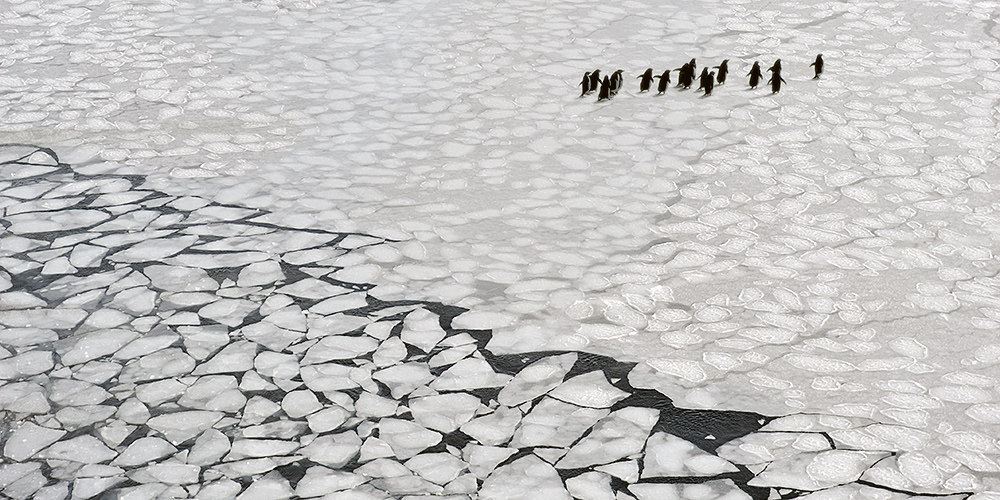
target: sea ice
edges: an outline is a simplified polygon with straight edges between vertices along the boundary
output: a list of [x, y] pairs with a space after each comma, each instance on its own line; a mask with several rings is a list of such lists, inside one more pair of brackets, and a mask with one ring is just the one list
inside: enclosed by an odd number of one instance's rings
[[194, 375], [200, 375], [224, 373], [244, 372], [253, 368], [253, 361], [256, 355], [258, 346], [254, 342], [238, 341], [227, 345], [210, 359], [206, 362], [199, 365], [193, 372]]
[[187, 462], [194, 465], [209, 466], [214, 464], [229, 452], [231, 445], [229, 439], [219, 431], [214, 429], [208, 429], [201, 433], [194, 442], [187, 456]]
[[291, 418], [300, 418], [320, 410], [323, 406], [313, 392], [308, 390], [298, 390], [287, 393], [281, 402], [281, 406], [285, 413]]
[[480, 388], [504, 386], [512, 377], [508, 375], [495, 373], [490, 365], [485, 360], [468, 358], [458, 362], [434, 380], [430, 385], [434, 389], [442, 391], [475, 389]]
[[520, 411], [515, 408], [501, 406], [494, 412], [474, 419], [461, 426], [461, 431], [476, 439], [479, 443], [490, 446], [498, 446], [508, 442], [513, 435], [521, 421], [522, 416]]
[[606, 409], [583, 408], [567, 403], [546, 397], [533, 407], [529, 413], [522, 419], [522, 423], [515, 433], [510, 446], [524, 447], [537, 446], [567, 447], [574, 443], [578, 438], [598, 421], [611, 413]]
[[472, 419], [481, 405], [480, 399], [470, 394], [458, 393], [452, 393], [409, 399], [409, 406], [415, 422], [428, 428], [445, 433], [451, 433], [467, 422]]
[[29, 376], [41, 374], [52, 369], [54, 364], [52, 352], [40, 350], [32, 350], [12, 357], [0, 360], [0, 380], [14, 380]]
[[352, 416], [351, 412], [337, 405], [334, 405], [307, 416], [309, 429], [316, 433], [325, 433], [337, 429], [347, 421]]
[[415, 456], [423, 450], [440, 442], [442, 438], [441, 434], [427, 429], [417, 424], [403, 420], [388, 418], [384, 418], [379, 423], [380, 438], [391, 446], [397, 457], [401, 459], [407, 459]]
[[649, 432], [660, 416], [654, 409], [632, 407], [615, 411], [594, 425], [592, 432], [574, 445], [566, 456], [555, 465], [561, 469], [572, 469], [609, 463], [641, 451]]
[[158, 432], [175, 446], [199, 435], [220, 420], [225, 415], [221, 412], [193, 410], [160, 415], [149, 419], [146, 424], [151, 428]]
[[564, 377], [570, 370], [577, 359], [577, 353], [568, 353], [560, 355], [545, 357], [526, 367], [516, 374], [501, 390], [497, 398], [498, 402], [510, 408], [545, 394], [562, 383]]
[[392, 366], [378, 371], [372, 374], [371, 377], [387, 385], [390, 389], [393, 398], [399, 399], [420, 387], [435, 379], [425, 364], [411, 362], [405, 364]]
[[300, 449], [298, 453], [306, 457], [313, 462], [322, 465], [335, 469], [342, 467], [355, 458], [360, 450], [362, 442], [355, 431], [347, 431], [339, 434], [327, 434], [319, 437]]
[[458, 477], [460, 473], [466, 469], [466, 464], [458, 458], [448, 453], [424, 453], [416, 456], [406, 461], [405, 466], [424, 479], [439, 485], [445, 485]]
[[549, 392], [550, 397], [580, 406], [595, 408], [608, 408], [618, 401], [627, 397], [629, 394], [609, 384], [603, 371], [597, 370], [592, 372], [574, 377], [568, 380]]
[[436, 344], [442, 340], [446, 335], [445, 331], [440, 326], [438, 316], [425, 309], [417, 309], [406, 316], [403, 323], [403, 329], [400, 334], [400, 338], [403, 342], [417, 347], [426, 352], [430, 352]]
[[610, 479], [610, 475], [600, 472], [588, 472], [566, 480], [565, 484], [567, 489], [572, 496], [581, 500], [614, 500], [615, 496], [614, 492], [611, 488]]
[[229, 453], [225, 456], [224, 461], [232, 461], [241, 460], [247, 458], [253, 458], [268, 457], [278, 455], [287, 455], [299, 448], [299, 443], [294, 441], [289, 441], [274, 439], [234, 439], [231, 444]]
[[550, 465], [533, 456], [529, 455], [497, 469], [484, 481], [479, 493], [480, 497], [484, 500], [527, 500], [532, 499], [543, 500], [570, 500], [571, 496], [566, 490], [556, 470]]
[[314, 364], [334, 360], [353, 359], [377, 349], [380, 344], [374, 339], [367, 336], [350, 336], [332, 335], [324, 337], [317, 343], [309, 348], [302, 360], [302, 364]]
[[162, 439], [155, 437], [142, 437], [133, 442], [116, 458], [110, 464], [127, 467], [142, 465], [176, 453], [177, 449], [169, 443]]
[[378, 396], [367, 392], [362, 392], [355, 403], [356, 415], [363, 418], [376, 417], [384, 417], [394, 415], [398, 404], [395, 400]]
[[698, 449], [691, 443], [670, 434], [659, 432], [649, 437], [646, 443], [644, 466], [641, 477], [713, 476], [729, 472], [737, 472], [738, 469], [726, 460]]
[[119, 454], [104, 445], [101, 441], [91, 435], [84, 435], [65, 441], [58, 441], [35, 455], [41, 458], [55, 460], [65, 460], [88, 464], [94, 464], [104, 462], [114, 458]]
[[14, 430], [7, 439], [3, 451], [3, 455], [12, 460], [19, 462], [26, 460], [41, 450], [59, 440], [67, 433], [63, 430], [41, 427], [31, 422], [24, 422]]

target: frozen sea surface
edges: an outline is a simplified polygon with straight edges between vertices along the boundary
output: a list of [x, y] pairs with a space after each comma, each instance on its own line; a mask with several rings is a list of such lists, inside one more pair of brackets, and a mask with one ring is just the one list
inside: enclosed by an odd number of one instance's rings
[[[662, 363], [635, 363], [579, 351], [552, 350], [500, 355], [490, 350], [492, 330], [456, 325], [481, 321], [479, 313], [438, 302], [384, 299], [396, 290], [350, 278], [364, 265], [358, 254], [400, 243], [365, 234], [289, 228], [267, 222], [268, 212], [148, 188], [145, 178], [109, 161], [67, 165], [51, 149], [22, 145], [0, 146], [3, 202], [7, 211], [31, 216], [32, 224], [5, 223], [0, 298], [0, 492], [8, 498], [405, 498], [500, 499], [523, 498], [753, 500], [815, 495], [819, 498], [898, 498], [920, 495], [987, 498], [995, 484], [989, 476], [996, 440], [974, 431], [954, 431], [934, 436], [913, 426], [882, 423], [870, 418], [802, 413], [778, 415], [676, 406], [664, 392], [642, 387], [660, 379], [648, 367], [667, 372]], [[975, 385], [968, 375], [954, 383]]]
[[[231, 261], [218, 256], [228, 243], [191, 253], [199, 235], [146, 234], [152, 214], [113, 207], [137, 204], [136, 189], [176, 193], [176, 208], [216, 222], [213, 232], [267, 209], [263, 222], [284, 228], [367, 234], [397, 242], [356, 250], [335, 281], [376, 284], [382, 300], [423, 300], [471, 309], [455, 319], [457, 328], [492, 329], [490, 353], [588, 350], [639, 364], [628, 377], [634, 387], [655, 388], [679, 406], [766, 414], [816, 413], [907, 429], [911, 453], [877, 474], [903, 492], [919, 488], [994, 489], [999, 341], [1000, 285], [996, 281], [996, 122], [999, 50], [995, 2], [856, 3], [812, 2], [578, 3], [151, 2], [138, 5], [52, 1], [7, 3], [1, 15], [0, 129], [5, 138], [53, 147], [71, 164], [103, 165], [115, 180], [98, 201], [76, 196], [90, 188], [49, 196], [54, 185], [16, 180], [46, 174], [44, 166], [21, 166], [5, 191], [5, 227], [14, 235], [68, 231], [60, 247], [38, 252], [15, 239], [2, 266], [11, 274], [76, 275], [89, 265], [158, 261], [141, 273], [168, 297], [136, 288], [107, 307], [92, 291], [125, 278], [81, 289], [75, 306], [47, 312], [33, 288], [20, 283], [5, 297], [4, 325], [35, 330], [13, 333], [10, 342], [34, 342], [86, 321], [105, 332], [91, 340], [98, 360], [136, 341], [122, 326], [161, 307], [187, 308], [171, 327], [178, 339], [125, 352], [172, 349], [123, 377], [165, 376], [225, 346], [227, 359], [248, 359], [247, 344], [222, 344], [221, 331], [190, 333], [204, 320], [233, 329], [255, 313], [241, 296], [213, 300], [219, 280], [177, 266], [206, 270], [255, 265], [237, 286], [262, 286], [280, 279], [265, 242], [250, 242]], [[707, 99], [672, 90], [664, 96], [636, 95], [633, 77], [647, 67], [676, 67], [693, 56], [704, 66], [731, 58], [731, 80]], [[626, 91], [601, 106], [572, 90], [582, 72], [597, 68], [626, 68]], [[787, 85], [780, 94], [746, 91], [741, 79], [751, 61], [783, 58]], [[321, 315], [356, 306], [331, 283], [313, 276], [276, 293], [304, 300], [327, 299]], [[24, 346], [12, 348], [2, 371], [17, 380], [52, 372], [57, 360]], [[315, 351], [290, 353], [276, 340], [275, 353], [328, 361], [358, 353], [372, 341], [322, 343]], [[401, 344], [429, 347], [440, 336], [424, 317]], [[871, 455], [816, 452], [821, 464], [837, 456], [846, 471], [864, 468]], [[418, 373], [410, 365], [378, 381], [399, 394]], [[771, 470], [766, 477], [805, 477], [825, 485], [800, 458], [785, 462], [789, 476]], [[308, 245], [288, 257], [295, 266], [337, 256]], [[847, 441], [867, 453], [891, 447], [869, 438], [870, 429]], [[807, 65], [819, 51], [828, 59], [824, 78], [813, 82]], [[106, 240], [73, 235], [100, 224], [123, 234]], [[403, 366], [400, 342], [381, 348], [378, 359]], [[461, 375], [489, 381], [484, 364], [466, 363]], [[314, 403], [297, 394], [288, 404], [293, 414]], [[280, 328], [300, 332], [302, 320], [288, 313]], [[176, 401], [167, 383], [153, 401]], [[614, 400], [614, 390], [573, 400]], [[138, 189], [126, 176], [147, 175]], [[539, 470], [529, 461], [512, 470]], [[596, 484], [592, 475], [573, 484]]]

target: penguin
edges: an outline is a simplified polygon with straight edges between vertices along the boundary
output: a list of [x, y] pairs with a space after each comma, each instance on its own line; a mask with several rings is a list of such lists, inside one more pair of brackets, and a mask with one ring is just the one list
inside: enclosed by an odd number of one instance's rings
[[582, 87], [582, 91], [580, 97], [582, 97], [593, 91], [591, 90], [590, 83], [590, 78], [591, 72], [586, 72], [583, 77], [582, 81], [578, 85]]
[[770, 83], [772, 87], [772, 94], [778, 93], [781, 87], [781, 83], [787, 83], [781, 78], [780, 74], [780, 70], [774, 71], [768, 83]]
[[[699, 78], [699, 86], [697, 90], [702, 90], [706, 89], [706, 83], [709, 78], [709, 73], [708, 68], [704, 68]], [[714, 79], [714, 73], [711, 78]]]
[[717, 83], [721, 85], [725, 83], [728, 72], [728, 59], [725, 59], [720, 65], [716, 67], [719, 71], [717, 77]]
[[682, 87], [686, 89], [690, 87], [693, 77], [693, 71], [691, 68], [690, 63], [685, 63], [682, 67], [677, 69], [678, 73], [678, 82], [677, 87]]
[[715, 85], [714, 81], [716, 76], [714, 72], [709, 72], [705, 81], [705, 86], [704, 84], [705, 89], [704, 96], [710, 96], [713, 90]]
[[664, 94], [666, 90], [669, 83], [671, 83], [670, 76], [671, 70], [667, 69], [662, 75], [654, 76], [659, 79], [658, 88], [658, 95]]
[[611, 91], [611, 85], [609, 77], [605, 76], [601, 84], [598, 98], [598, 102], [605, 100], [609, 100], [612, 96]]
[[755, 61], [750, 72], [746, 75], [750, 77], [749, 84], [751, 89], [755, 89], [758, 85], [760, 80], [763, 76], [760, 68], [759, 62]]
[[822, 58], [822, 54], [818, 54], [814, 62], [809, 65], [814, 67], [815, 75], [813, 79], [819, 79], [821, 74], [823, 71], [824, 62]]
[[623, 84], [622, 74], [623, 70], [618, 69], [611, 76], [610, 80], [611, 86], [611, 96], [615, 96], [620, 90]]
[[654, 77], [652, 68], [648, 68], [643, 74], [636, 78], [641, 78], [640, 87], [640, 92], [646, 92], [650, 90]]
[[776, 59], [775, 63], [767, 70], [770, 72], [775, 72], [780, 73], [782, 69], [781, 62], [780, 58]]
[[590, 80], [590, 92], [597, 91], [601, 83], [600, 74], [600, 69], [596, 69], [591, 73]]

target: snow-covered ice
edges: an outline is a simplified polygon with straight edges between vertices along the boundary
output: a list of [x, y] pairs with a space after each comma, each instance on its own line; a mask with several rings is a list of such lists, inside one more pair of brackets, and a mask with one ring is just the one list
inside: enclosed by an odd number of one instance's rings
[[[988, 497], [998, 490], [996, 366], [1000, 361], [995, 199], [1000, 45], [995, 2], [855, 3], [722, 0], [691, 2], [398, 3], [289, 1], [120, 3], [12, 2], [0, 9], [0, 193], [0, 409], [5, 423], [0, 488], [8, 498], [169, 497], [226, 498], [440, 496], [683, 498], [889, 497], [914, 494]], [[730, 58], [731, 78], [705, 99], [671, 88], [662, 96], [636, 93], [635, 75], [647, 67], [674, 68], [694, 56], [703, 68]], [[625, 70], [626, 88], [608, 103], [577, 97], [579, 75], [596, 68]], [[777, 94], [746, 90], [742, 76], [751, 62], [780, 58], [788, 84]], [[691, 485], [649, 482], [654, 467], [710, 478]], [[813, 81], [808, 63], [821, 51], [828, 62], [822, 78]], [[356, 472], [377, 460], [386, 475], [377, 478]], [[670, 460], [654, 465], [655, 450], [667, 450]], [[650, 425], [621, 417], [649, 413]]]

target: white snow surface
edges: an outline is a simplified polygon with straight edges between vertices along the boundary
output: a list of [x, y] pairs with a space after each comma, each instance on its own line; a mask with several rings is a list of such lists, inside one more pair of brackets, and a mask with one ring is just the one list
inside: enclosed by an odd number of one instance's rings
[[[10, 1], [0, 9], [0, 125], [3, 142], [43, 144], [91, 174], [148, 174], [148, 188], [191, 195], [170, 202], [218, 230], [266, 208], [268, 222], [288, 227], [361, 232], [397, 242], [379, 246], [359, 236], [341, 279], [377, 283], [380, 300], [427, 299], [472, 309], [464, 326], [493, 329], [493, 353], [580, 349], [644, 363], [628, 377], [633, 386], [658, 389], [681, 406], [777, 414], [822, 413], [904, 427], [927, 435], [933, 451], [896, 457], [900, 484], [936, 483], [928, 464], [951, 474], [960, 462], [979, 475], [994, 471], [995, 442], [970, 446], [968, 436], [997, 436], [1000, 426], [996, 381], [1000, 352], [1000, 284], [996, 257], [1000, 204], [995, 200], [1000, 54], [995, 2], [670, 1], [482, 2], [156, 1], [138, 3]], [[225, 257], [184, 252], [197, 238], [160, 229], [171, 222], [129, 203], [134, 190], [122, 179], [100, 183], [101, 203], [128, 214], [106, 222], [131, 232], [54, 245], [32, 261], [4, 258], [9, 274], [70, 275], [99, 265], [158, 259], [163, 265], [74, 290], [54, 286], [38, 295], [63, 301], [58, 309], [37, 309], [6, 276], [0, 301], [0, 377], [17, 410], [44, 415], [48, 404], [18, 383], [54, 370], [52, 350], [32, 350], [30, 342], [89, 320], [98, 332], [56, 345], [60, 368], [84, 364], [92, 389], [64, 406], [101, 404], [102, 357], [116, 352], [145, 360], [121, 371], [121, 383], [145, 384], [181, 375], [227, 375], [255, 368], [254, 346], [198, 325], [202, 319], [238, 327], [256, 305], [239, 295], [218, 300], [202, 269], [249, 266], [228, 285], [266, 286], [284, 277], [269, 261], [279, 242], [249, 239]], [[102, 224], [109, 213], [69, 208], [92, 184], [4, 184], [4, 255], [29, 251], [36, 233]], [[388, 384], [399, 397], [429, 386], [440, 391], [500, 386], [508, 380], [469, 358], [432, 383], [424, 365], [320, 375], [303, 369], [301, 394], [327, 391], [309, 384]], [[671, 88], [664, 97], [637, 93], [635, 74], [677, 67], [693, 56], [703, 68], [730, 58], [731, 78], [708, 98]], [[144, 417], [173, 445], [205, 433], [238, 398], [201, 401], [184, 415]], [[113, 328], [130, 319], [137, 330], [158, 306], [148, 284], [167, 290], [161, 300], [191, 310], [168, 319], [183, 339], [151, 346]], [[261, 343], [342, 333], [282, 305], [275, 309]], [[625, 69], [626, 89], [608, 103], [577, 97], [583, 71]], [[321, 340], [305, 348], [310, 364], [375, 350], [373, 336]], [[755, 59], [767, 65], [780, 56], [788, 83], [779, 94], [747, 90], [742, 77]], [[357, 296], [324, 282], [302, 280], [283, 297], [333, 296], [319, 314], [360, 307]], [[57, 461], [75, 453], [100, 463], [108, 447], [79, 437], [39, 454]], [[328, 263], [340, 256], [306, 241], [282, 241], [289, 261]], [[18, 458], [52, 438], [26, 424], [9, 451]], [[135, 389], [144, 405], [179, 397], [191, 387]], [[430, 347], [441, 339], [433, 324], [408, 328], [410, 342]], [[137, 477], [187, 483], [186, 468], [148, 469]], [[307, 448], [329, 463], [340, 463], [334, 447], [361, 445], [346, 439]], [[241, 390], [265, 390], [295, 381], [275, 375], [270, 381], [241, 376]], [[99, 299], [86, 292], [108, 286], [109, 306], [127, 316], [87, 313]], [[88, 478], [73, 492], [104, 491], [117, 480], [111, 472]], [[272, 477], [247, 494], [279, 494], [289, 486]], [[983, 489], [982, 479], [951, 475], [952, 489]], [[809, 63], [822, 51], [828, 65], [821, 79], [812, 81]], [[286, 404], [294, 415], [312, 410], [312, 400], [294, 398]], [[8, 175], [7, 182], [52, 168], [40, 164]], [[799, 458], [789, 459], [791, 475], [817, 468]], [[897, 442], [864, 427], [864, 443]], [[809, 487], [840, 482], [812, 477]], [[209, 206], [207, 200], [249, 208]]]

